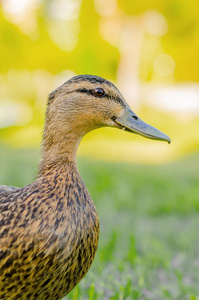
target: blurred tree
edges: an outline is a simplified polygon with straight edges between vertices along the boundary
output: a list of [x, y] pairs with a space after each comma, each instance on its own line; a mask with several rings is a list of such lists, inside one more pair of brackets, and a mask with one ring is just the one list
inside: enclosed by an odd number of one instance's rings
[[198, 56], [199, 48], [199, 41], [198, 37], [199, 33], [199, 23], [198, 21], [199, 17], [198, 4], [198, 0], [185, 1], [187, 0], [167, 0], [159, 1], [155, 0], [147, 1], [148, 0], [138, 1], [118, 0], [119, 7], [128, 15], [140, 15], [144, 13], [148, 10], [157, 11], [165, 17], [169, 25], [168, 33], [162, 37], [162, 41], [163, 51], [171, 55], [174, 59], [176, 63], [175, 78], [178, 81], [188, 80], [193, 81], [198, 81], [198, 76], [199, 60]]
[[79, 42], [77, 47], [74, 52], [74, 58], [76, 61], [76, 67], [77, 73], [86, 73], [99, 75], [108, 78], [115, 78], [116, 73], [119, 59], [119, 51], [109, 43], [103, 39], [99, 32], [99, 16], [95, 9], [93, 0], [84, 0], [82, 3], [80, 18], [80, 29], [81, 27]]
[[[99, 33], [99, 16], [95, 10], [93, 0], [89, 0], [84, 2], [83, 0], [80, 18], [80, 32], [77, 46], [72, 52], [64, 51], [53, 42], [49, 35], [48, 26], [52, 19], [48, 9], [52, 1], [43, 1], [35, 12], [37, 24], [36, 32], [34, 38], [28, 35], [23, 34], [18, 27], [7, 20], [1, 11], [0, 32], [1, 54], [5, 58], [1, 63], [0, 72], [6, 72], [9, 68], [26, 69], [32, 70], [37, 69], [45, 69], [52, 73], [57, 73], [66, 69], [71, 69], [77, 73], [85, 73], [96, 74], [111, 78], [115, 77], [119, 56], [118, 50], [105, 41], [103, 39]], [[67, 29], [61, 33], [60, 39], [64, 39], [64, 35], [68, 34]]]
[[[136, 104], [141, 100], [150, 98], [147, 93], [139, 93], [145, 89], [149, 90], [145, 82], [152, 82], [151, 86], [154, 90], [154, 82], [157, 81], [161, 84], [182, 81], [198, 81], [199, 57], [198, 59], [199, 45], [198, 35], [199, 27], [198, 21], [199, 17], [197, 0], [150, 0], [137, 1], [121, 0], [27, 0], [22, 1], [8, 0], [0, 0], [0, 43], [1, 53], [0, 76], [0, 90], [1, 104], [0, 115], [1, 137], [13, 144], [24, 145], [31, 145], [40, 140], [41, 129], [46, 95], [54, 88], [62, 83], [73, 75], [87, 73], [99, 75], [112, 80], [116, 80], [119, 87], [127, 100], [133, 102], [133, 106], [137, 112]], [[188, 90], [183, 101], [190, 97], [194, 98], [193, 102], [198, 100], [197, 95], [197, 85], [194, 90], [190, 86], [191, 95]], [[181, 131], [187, 129], [190, 143], [190, 132], [196, 133], [187, 126], [182, 127], [180, 123]], [[176, 127], [177, 122], [175, 117], [175, 124], [171, 126], [177, 137], [179, 136]], [[163, 124], [162, 114], [156, 121]], [[195, 144], [195, 135], [193, 135], [191, 144]], [[184, 90], [179, 86], [180, 93], [184, 95]], [[147, 107], [145, 115], [149, 115], [150, 111]], [[168, 124], [165, 120], [165, 128], [168, 128]], [[175, 100], [176, 94], [171, 91]], [[193, 128], [197, 127], [193, 121]], [[178, 150], [182, 148], [180, 143]]]
[[[115, 78], [119, 57], [118, 45], [112, 45], [111, 41], [104, 40], [99, 31], [99, 25], [103, 17], [97, 13], [94, 4], [94, 0], [83, 1], [81, 7], [81, 11], [79, 19], [79, 27], [80, 29], [78, 42], [73, 51], [67, 51], [62, 49], [54, 43], [49, 33], [49, 25], [52, 21], [52, 17], [49, 13], [49, 7], [52, 1], [43, 1], [37, 2], [37, 8], [31, 13], [35, 14], [36, 24], [36, 28], [34, 34], [25, 34], [20, 30], [18, 26], [7, 20], [2, 12], [2, 3], [0, 3], [0, 33], [1, 55], [4, 59], [1, 62], [0, 71], [5, 72], [11, 67], [19, 69], [26, 68], [30, 70], [38, 69], [45, 69], [53, 73], [59, 72], [65, 69], [71, 69], [78, 73], [97, 73], [110, 78]], [[163, 35], [160, 40], [163, 52], [170, 54], [176, 62], [175, 77], [176, 81], [183, 80], [188, 80], [197, 81], [198, 77], [199, 59], [198, 60], [199, 44], [198, 36], [199, 32], [199, 24], [198, 22], [199, 14], [196, 8], [198, 4], [197, 0], [192, 0], [188, 2], [185, 0], [165, 0], [161, 1], [153, 0], [149, 2], [145, 0], [136, 2], [125, 0], [118, 0], [119, 10], [126, 14], [121, 17], [127, 21], [130, 16], [136, 16], [141, 19], [147, 11], [153, 11], [158, 12], [165, 17], [169, 25], [167, 34]], [[66, 30], [61, 33], [60, 39], [64, 41], [69, 29], [66, 26]], [[142, 26], [141, 21], [137, 26], [139, 31]], [[153, 76], [141, 77], [151, 80]], [[132, 30], [132, 36], [136, 31]], [[144, 64], [147, 61], [143, 60]], [[58, 20], [57, 23], [62, 21]]]

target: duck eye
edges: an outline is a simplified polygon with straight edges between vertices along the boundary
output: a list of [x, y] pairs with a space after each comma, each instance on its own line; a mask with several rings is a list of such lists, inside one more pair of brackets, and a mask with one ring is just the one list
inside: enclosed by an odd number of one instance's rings
[[104, 95], [105, 93], [105, 91], [101, 88], [97, 88], [94, 90], [94, 94], [99, 97]]

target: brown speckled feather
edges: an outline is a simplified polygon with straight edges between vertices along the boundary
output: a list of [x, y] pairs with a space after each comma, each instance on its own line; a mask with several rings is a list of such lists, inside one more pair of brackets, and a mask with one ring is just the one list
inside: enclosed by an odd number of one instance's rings
[[97, 248], [99, 232], [99, 224], [97, 212], [86, 188], [77, 170], [76, 166], [70, 163], [66, 163], [62, 166], [51, 167], [45, 175], [40, 177], [33, 183], [23, 188], [0, 197], [0, 243], [1, 247], [0, 254], [0, 299], [60, 299], [70, 291], [84, 276], [87, 272], [93, 260]]
[[7, 194], [11, 193], [12, 192], [19, 190], [19, 188], [17, 187], [9, 186], [1, 185], [0, 188], [0, 198], [2, 194], [2, 196], [5, 196]]

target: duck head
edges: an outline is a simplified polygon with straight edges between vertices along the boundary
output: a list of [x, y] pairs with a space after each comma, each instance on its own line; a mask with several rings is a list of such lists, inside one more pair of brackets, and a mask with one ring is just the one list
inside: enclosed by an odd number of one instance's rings
[[131, 132], [145, 137], [151, 139], [163, 141], [170, 143], [170, 138], [164, 133], [142, 121], [131, 109], [118, 89], [109, 81], [97, 76], [87, 75], [80, 75], [72, 78], [59, 87], [50, 94], [48, 100], [48, 106], [46, 112], [46, 119], [43, 137], [43, 153], [50, 161], [63, 157], [74, 160], [79, 143], [83, 136], [90, 131], [105, 126], [113, 127]]

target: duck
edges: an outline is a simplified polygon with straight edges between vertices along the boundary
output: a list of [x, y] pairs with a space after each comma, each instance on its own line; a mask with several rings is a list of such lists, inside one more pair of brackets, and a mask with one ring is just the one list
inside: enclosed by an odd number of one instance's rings
[[99, 218], [93, 201], [78, 171], [76, 160], [78, 146], [84, 135], [93, 130], [106, 126], [124, 130], [151, 139], [170, 142], [170, 138], [164, 133], [144, 122], [133, 112], [116, 86], [111, 82], [101, 77], [92, 75], [77, 75], [67, 81], [49, 94], [47, 104], [41, 149], [41, 158], [37, 178], [31, 183], [23, 187], [0, 186], [0, 299], [12, 300], [21, 299], [55, 300], [61, 299], [71, 291], [87, 273], [94, 259], [98, 247], [99, 231]]

